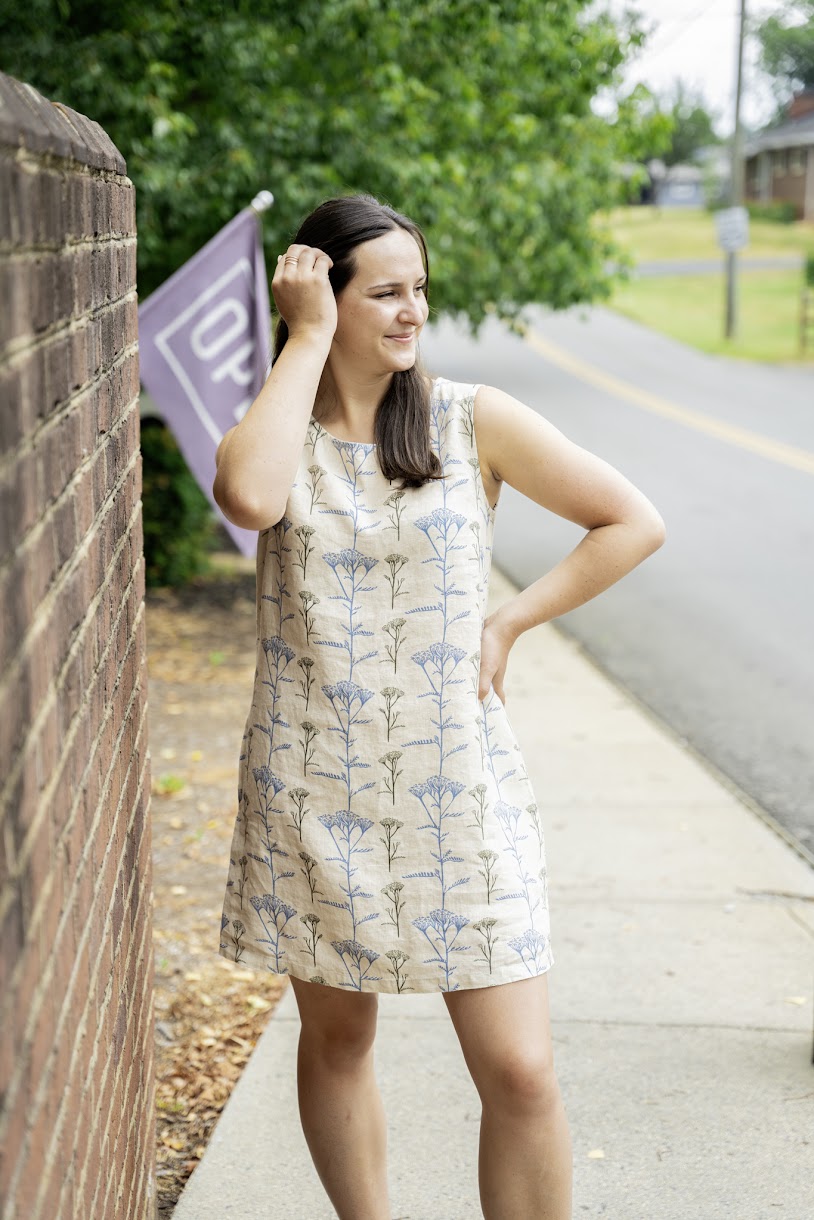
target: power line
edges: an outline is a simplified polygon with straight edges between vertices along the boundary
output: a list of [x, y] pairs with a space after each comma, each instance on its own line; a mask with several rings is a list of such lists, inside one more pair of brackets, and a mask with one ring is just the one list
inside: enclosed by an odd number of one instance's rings
[[[655, 59], [671, 49], [679, 42], [696, 23], [706, 16], [707, 20], [737, 20], [738, 13], [728, 14], [722, 14], [710, 17], [705, 14], [708, 7], [708, 0], [704, 0], [694, 13], [684, 18], [666, 18], [664, 25], [681, 23], [684, 27], [676, 33], [667, 44], [658, 48], [654, 47], [649, 52], [649, 59]], [[646, 43], [643, 50], [646, 54], [648, 50]], [[658, 37], [658, 28], [655, 35]]]

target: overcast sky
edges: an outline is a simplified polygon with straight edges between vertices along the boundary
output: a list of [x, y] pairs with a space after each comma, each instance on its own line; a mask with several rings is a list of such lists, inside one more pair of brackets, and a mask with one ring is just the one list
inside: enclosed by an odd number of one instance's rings
[[[599, 7], [609, 7], [616, 15], [629, 6], [643, 14], [642, 26], [653, 30], [644, 49], [631, 61], [625, 79], [626, 91], [640, 80], [658, 92], [670, 89], [676, 77], [703, 92], [709, 111], [717, 116], [716, 129], [720, 134], [729, 134], [733, 124], [737, 61], [737, 40], [740, 0], [626, 0], [607, 0]], [[758, 127], [767, 122], [774, 111], [773, 97], [765, 76], [756, 69], [757, 47], [754, 39], [746, 39], [742, 101], [742, 118], [747, 125]], [[747, 16], [753, 21], [781, 11], [787, 6], [774, 0], [746, 0]]]

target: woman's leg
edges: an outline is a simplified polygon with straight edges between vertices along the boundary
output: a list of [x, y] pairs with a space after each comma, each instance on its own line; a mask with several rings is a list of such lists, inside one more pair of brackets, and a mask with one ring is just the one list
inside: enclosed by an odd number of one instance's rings
[[482, 1104], [479, 1153], [479, 1180], [482, 1211], [487, 1220], [572, 1220], [572, 1152], [570, 1134], [553, 1062], [546, 973], [516, 982], [442, 993]]
[[390, 1220], [386, 1167], [386, 1119], [374, 1072], [373, 1054], [378, 1012], [378, 996], [374, 993], [345, 992], [341, 989], [290, 977], [300, 1013], [301, 1029], [298, 1047], [297, 1074], [299, 1108], [303, 1131], [317, 1172], [340, 1220]]

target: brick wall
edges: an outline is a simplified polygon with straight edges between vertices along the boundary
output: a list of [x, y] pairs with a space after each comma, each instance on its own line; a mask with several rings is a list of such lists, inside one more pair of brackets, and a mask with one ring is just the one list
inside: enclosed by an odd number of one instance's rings
[[137, 1219], [155, 1216], [152, 894], [142, 537], [134, 190], [121, 155], [97, 124], [0, 72], [0, 677], [0, 1220]]

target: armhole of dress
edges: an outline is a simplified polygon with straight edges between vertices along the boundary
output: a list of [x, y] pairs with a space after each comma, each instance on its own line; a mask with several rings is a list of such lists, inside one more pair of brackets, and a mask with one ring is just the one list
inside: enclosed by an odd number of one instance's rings
[[476, 475], [482, 498], [488, 512], [493, 520], [496, 515], [497, 509], [490, 504], [487, 492], [480, 469], [480, 453], [478, 447], [476, 430], [475, 425], [475, 397], [478, 390], [483, 383], [473, 383], [470, 387], [472, 406], [472, 434], [474, 454], [478, 462], [478, 467]]
[[265, 566], [268, 557], [269, 534], [273, 526], [258, 533], [255, 563], [255, 624], [256, 644], [259, 644], [261, 627], [261, 617], [262, 591], [264, 583]]

